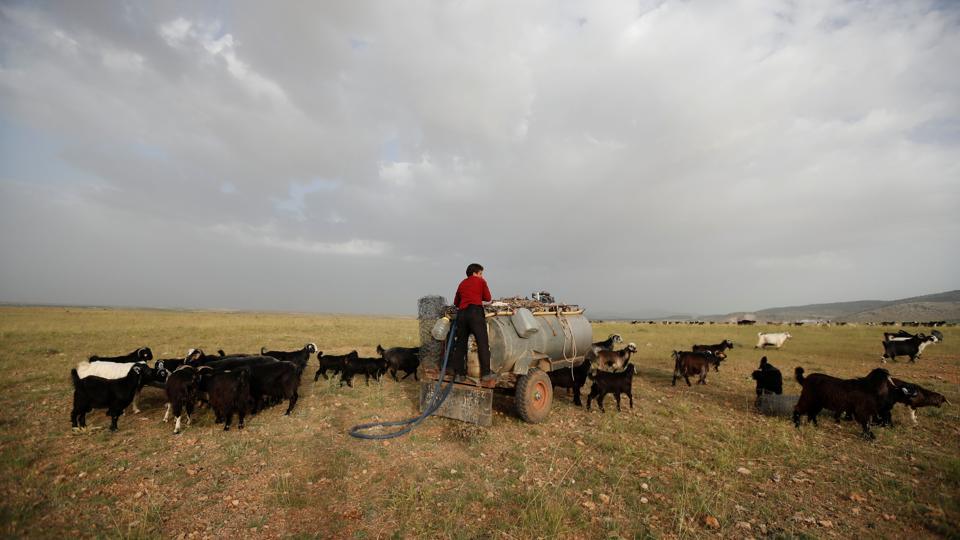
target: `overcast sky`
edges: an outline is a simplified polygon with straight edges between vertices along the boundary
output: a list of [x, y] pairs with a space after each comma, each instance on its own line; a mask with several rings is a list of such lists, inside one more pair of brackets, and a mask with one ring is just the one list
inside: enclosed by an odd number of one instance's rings
[[818, 302], [896, 298], [960, 288], [960, 4], [952, 2], [640, 1], [627, 2], [0, 2], [0, 301], [110, 305], [413, 314], [422, 294], [452, 295], [468, 263], [480, 261], [495, 297], [545, 290], [596, 313], [715, 313]]

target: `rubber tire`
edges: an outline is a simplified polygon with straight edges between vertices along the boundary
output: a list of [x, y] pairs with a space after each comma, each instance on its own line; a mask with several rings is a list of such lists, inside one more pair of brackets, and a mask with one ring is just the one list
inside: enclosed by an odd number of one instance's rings
[[547, 374], [538, 368], [531, 368], [526, 375], [522, 376], [517, 380], [515, 398], [517, 410], [520, 418], [529, 423], [542, 423], [549, 415], [553, 397], [553, 386]]

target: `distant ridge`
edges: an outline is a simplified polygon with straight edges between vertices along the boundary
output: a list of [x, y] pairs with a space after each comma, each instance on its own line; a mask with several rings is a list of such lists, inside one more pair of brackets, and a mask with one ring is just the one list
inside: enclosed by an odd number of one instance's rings
[[945, 292], [893, 300], [868, 300], [770, 308], [752, 312], [735, 312], [724, 315], [714, 315], [700, 318], [704, 320], [721, 321], [748, 318], [759, 321], [773, 321], [824, 320], [852, 322], [911, 321], [927, 321], [940, 320], [956, 322], [960, 320], [960, 290]]

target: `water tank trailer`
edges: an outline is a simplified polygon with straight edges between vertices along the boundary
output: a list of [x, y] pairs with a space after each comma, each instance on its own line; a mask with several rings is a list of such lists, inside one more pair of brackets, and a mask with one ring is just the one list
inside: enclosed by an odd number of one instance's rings
[[[525, 422], [536, 423], [544, 421], [549, 414], [553, 396], [553, 389], [548, 373], [560, 369], [568, 369], [582, 363], [592, 343], [592, 327], [579, 306], [517, 299], [508, 299], [486, 306], [486, 320], [489, 339], [491, 370], [498, 375], [497, 381], [486, 384], [455, 384], [449, 396], [435, 414], [487, 426], [492, 424], [492, 401], [494, 390], [513, 393], [518, 414]], [[427, 296], [419, 300], [420, 350], [420, 406], [422, 411], [432, 396], [442, 363], [447, 334], [456, 311], [441, 296]], [[468, 376], [479, 377], [479, 364], [476, 350], [469, 350], [467, 357]], [[452, 374], [448, 365], [447, 378]]]

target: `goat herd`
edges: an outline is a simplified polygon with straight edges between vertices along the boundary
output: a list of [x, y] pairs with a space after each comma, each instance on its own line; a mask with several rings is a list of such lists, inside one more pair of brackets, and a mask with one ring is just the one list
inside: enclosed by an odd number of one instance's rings
[[[167, 401], [163, 422], [167, 422], [172, 414], [175, 419], [174, 433], [179, 433], [184, 414], [188, 425], [197, 403], [206, 403], [227, 431], [235, 415], [242, 430], [246, 416], [287, 400], [286, 416], [296, 406], [302, 374], [314, 353], [320, 364], [313, 381], [329, 373], [340, 375], [340, 385], [352, 386], [353, 376], [363, 374], [367, 384], [389, 372], [395, 381], [399, 372], [418, 380], [419, 348], [376, 348], [380, 358], [362, 358], [354, 351], [345, 355], [324, 355], [312, 342], [296, 351], [268, 351], [262, 348], [259, 354], [227, 354], [222, 350], [210, 356], [198, 349], [191, 349], [184, 358], [157, 360], [152, 368], [147, 362], [153, 360], [152, 350], [145, 346], [121, 357], [91, 357], [71, 371], [74, 393], [71, 423], [75, 432], [86, 429], [85, 415], [93, 409], [106, 409], [111, 419], [110, 431], [117, 430], [118, 419], [129, 405], [138, 414], [137, 397], [144, 386], [154, 386], [165, 390]], [[825, 409], [832, 411], [838, 421], [845, 415], [859, 422], [866, 437], [874, 438], [869, 424], [890, 425], [892, 407], [899, 402], [910, 408], [914, 423], [916, 408], [949, 403], [943, 395], [891, 376], [887, 370], [878, 367], [862, 378], [842, 379], [819, 373], [804, 376], [804, 368], [796, 367], [794, 376], [803, 389], [791, 413], [797, 428], [804, 414], [815, 426], [818, 414]], [[593, 344], [581, 365], [548, 373], [554, 387], [572, 389], [574, 404], [582, 406], [580, 394], [588, 379], [592, 381], [586, 408], [595, 400], [602, 412], [604, 396], [614, 394], [619, 411], [621, 395], [626, 395], [633, 408], [632, 383], [636, 371], [629, 357], [638, 350], [632, 342], [619, 351], [613, 349], [623, 338], [613, 333], [607, 340]], [[704, 384], [711, 367], [717, 372], [733, 342], [725, 340], [716, 345], [694, 345], [690, 351], [673, 351], [673, 386], [681, 376], [690, 387], [690, 377], [698, 377], [698, 384]], [[883, 361], [906, 355], [913, 363], [927, 345], [942, 341], [943, 335], [935, 329], [931, 336], [902, 332], [885, 334]], [[751, 377], [756, 381], [757, 404], [766, 396], [783, 394], [783, 375], [764, 356]], [[783, 347], [790, 333], [759, 333], [756, 348]]]
[[363, 373], [368, 384], [371, 377], [378, 380], [388, 371], [396, 381], [399, 370], [405, 372], [404, 379], [412, 374], [417, 378], [416, 371], [419, 366], [419, 349], [399, 347], [384, 349], [378, 345], [379, 358], [360, 358], [356, 351], [340, 356], [325, 355], [309, 342], [301, 349], [293, 351], [266, 351], [263, 347], [259, 354], [227, 354], [220, 350], [217, 355], [208, 355], [199, 349], [190, 349], [185, 358], [159, 359], [152, 368], [147, 362], [154, 359], [150, 347], [142, 347], [124, 356], [114, 357], [92, 356], [71, 371], [74, 393], [71, 423], [75, 432], [86, 429], [86, 414], [94, 409], [106, 409], [111, 419], [110, 430], [116, 431], [118, 419], [129, 405], [138, 414], [137, 397], [144, 386], [154, 386], [165, 390], [167, 403], [163, 421], [167, 422], [172, 414], [175, 418], [174, 433], [179, 433], [184, 413], [188, 424], [198, 402], [207, 403], [214, 412], [217, 423], [224, 423], [224, 430], [229, 430], [234, 414], [238, 416], [238, 427], [243, 429], [246, 416], [286, 400], [288, 404], [285, 414], [289, 415], [296, 405], [302, 374], [314, 352], [321, 364], [315, 375], [315, 382], [322, 375], [326, 380], [328, 371], [341, 374], [341, 383], [352, 387], [352, 378]]
[[[886, 369], [876, 368], [863, 378], [842, 379], [819, 373], [804, 376], [804, 368], [796, 367], [794, 376], [803, 389], [792, 410], [793, 423], [799, 428], [801, 416], [806, 415], [815, 426], [820, 412], [825, 409], [832, 411], [837, 421], [843, 417], [855, 419], [862, 426], [864, 437], [875, 438], [869, 426], [874, 423], [884, 426], [892, 425], [891, 417], [894, 404], [901, 403], [909, 408], [912, 420], [916, 423], [916, 408], [949, 403], [943, 395], [912, 383], [891, 377]], [[572, 390], [575, 405], [581, 406], [580, 391], [589, 377], [593, 382], [587, 399], [587, 410], [595, 398], [602, 412], [604, 395], [613, 392], [619, 411], [621, 395], [626, 395], [633, 409], [632, 382], [636, 368], [628, 361], [637, 348], [632, 342], [620, 351], [613, 351], [614, 344], [622, 342], [621, 335], [611, 334], [606, 341], [595, 343], [581, 365], [570, 369], [551, 372], [550, 377], [554, 387], [564, 387]], [[711, 367], [718, 373], [721, 362], [727, 358], [725, 351], [735, 346], [730, 340], [724, 340], [717, 345], [694, 345], [690, 351], [673, 351], [674, 366], [672, 386], [682, 377], [690, 387], [690, 376], [699, 377], [698, 384], [704, 384]], [[895, 360], [897, 356], [907, 356], [914, 363], [926, 346], [944, 340], [941, 332], [934, 330], [930, 336], [902, 331], [884, 334], [882, 361]], [[752, 377], [756, 382], [757, 406], [767, 396], [783, 394], [782, 373], [763, 356]], [[781, 347], [792, 336], [788, 333], [758, 333], [758, 342], [754, 348]]]

